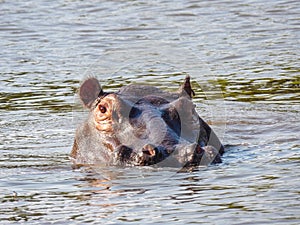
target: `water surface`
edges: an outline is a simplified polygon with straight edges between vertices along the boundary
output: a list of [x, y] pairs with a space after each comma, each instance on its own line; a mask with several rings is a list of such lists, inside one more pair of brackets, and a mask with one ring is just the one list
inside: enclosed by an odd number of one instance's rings
[[[26, 1], [0, 1], [0, 76], [0, 224], [16, 223], [43, 224], [246, 224], [300, 224], [300, 188], [298, 176], [300, 172], [300, 66], [300, 29], [300, 4], [296, 1], [279, 0], [271, 1], [252, 0], [240, 1], [137, 1]], [[148, 84], [172, 91], [176, 90], [186, 74], [191, 74], [196, 94], [194, 101], [201, 116], [210, 123], [227, 148], [221, 164], [198, 168], [191, 172], [179, 173], [171, 169], [131, 168], [94, 168], [90, 170], [72, 170], [68, 156], [72, 146], [75, 128], [86, 112], [80, 106], [76, 93], [80, 83], [85, 76], [97, 76], [106, 90], [112, 91], [130, 83]]]

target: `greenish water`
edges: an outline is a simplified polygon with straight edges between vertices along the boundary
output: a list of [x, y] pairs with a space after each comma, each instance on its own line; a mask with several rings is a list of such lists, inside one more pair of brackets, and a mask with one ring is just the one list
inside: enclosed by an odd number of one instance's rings
[[[298, 176], [300, 172], [300, 49], [300, 14], [298, 1], [191, 1], [71, 1], [62, 1], [51, 2], [39, 0], [35, 1], [0, 1], [0, 157], [0, 224], [59, 224], [296, 224], [300, 224], [300, 188]], [[179, 173], [171, 169], [131, 168], [94, 168], [90, 170], [72, 170], [68, 155], [71, 150], [76, 126], [86, 115], [75, 92], [86, 76], [97, 76], [105, 90], [113, 91], [130, 83], [148, 84], [170, 91], [176, 91], [186, 74], [190, 74], [196, 94], [195, 101], [200, 116], [210, 123], [226, 147], [222, 164], [199, 168], [194, 171]]]

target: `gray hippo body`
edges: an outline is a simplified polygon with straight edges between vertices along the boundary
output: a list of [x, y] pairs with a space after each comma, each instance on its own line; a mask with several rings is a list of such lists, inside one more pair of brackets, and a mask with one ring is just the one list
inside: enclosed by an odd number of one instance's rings
[[84, 106], [90, 110], [86, 121], [77, 128], [73, 148], [71, 154], [71, 160], [75, 166], [86, 165], [99, 165], [103, 166], [114, 165], [118, 166], [137, 165], [145, 165], [186, 167], [202, 165], [207, 165], [210, 163], [220, 163], [224, 148], [213, 130], [199, 116], [195, 110], [195, 106], [191, 99], [194, 94], [190, 84], [190, 78], [188, 75], [177, 93], [170, 93], [151, 86], [137, 85], [130, 85], [122, 87], [119, 91], [114, 93], [104, 92], [96, 78], [90, 78], [83, 82], [79, 90], [79, 94]]

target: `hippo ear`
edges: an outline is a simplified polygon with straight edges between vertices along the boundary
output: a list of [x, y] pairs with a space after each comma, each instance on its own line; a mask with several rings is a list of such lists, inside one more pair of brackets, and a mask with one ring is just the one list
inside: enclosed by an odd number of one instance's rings
[[100, 85], [98, 80], [95, 78], [88, 78], [88, 79], [84, 81], [80, 87], [79, 92], [80, 98], [86, 108], [91, 108], [93, 102], [97, 99], [99, 95], [103, 94], [103, 91]]
[[191, 98], [196, 95], [195, 94], [195, 93], [192, 88], [190, 82], [190, 77], [188, 74], [185, 78], [185, 80], [183, 84], [181, 86], [178, 91], [181, 97], [182, 96], [189, 96], [187, 97]]

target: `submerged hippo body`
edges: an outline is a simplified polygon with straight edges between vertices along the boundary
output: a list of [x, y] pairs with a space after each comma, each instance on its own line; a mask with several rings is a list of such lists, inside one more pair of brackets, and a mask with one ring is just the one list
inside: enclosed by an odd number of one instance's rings
[[79, 92], [80, 98], [85, 106], [90, 110], [87, 120], [82, 124], [77, 129], [71, 156], [72, 162], [76, 165], [140, 165], [175, 166], [179, 167], [204, 165], [221, 162], [220, 156], [224, 153], [224, 148], [213, 131], [198, 115], [192, 102], [191, 98], [194, 94], [190, 84], [190, 79], [188, 75], [177, 93], [170, 93], [151, 86], [137, 85], [130, 85], [122, 87], [119, 91], [114, 93], [104, 92], [96, 78], [88, 78], [81, 86]]

